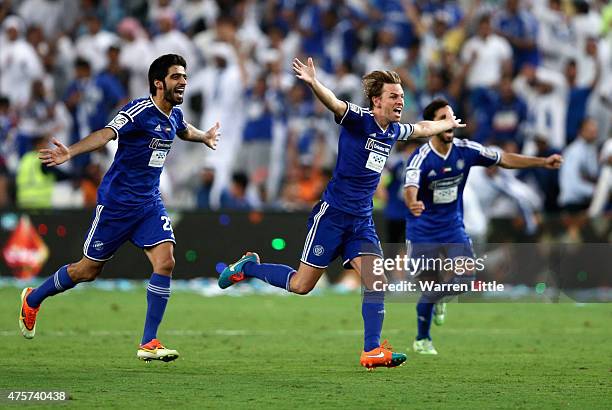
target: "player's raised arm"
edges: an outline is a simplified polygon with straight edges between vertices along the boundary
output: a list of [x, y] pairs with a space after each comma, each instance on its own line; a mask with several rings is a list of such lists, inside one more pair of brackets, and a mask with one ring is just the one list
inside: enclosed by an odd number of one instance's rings
[[307, 61], [307, 65], [303, 64], [297, 57], [293, 61], [293, 69], [297, 78], [305, 82], [313, 91], [316, 97], [331, 111], [338, 117], [342, 117], [348, 108], [346, 102], [339, 100], [332, 91], [319, 82], [316, 76], [316, 70], [312, 59], [310, 56]]
[[44, 148], [39, 151], [39, 158], [44, 165], [51, 166], [59, 165], [67, 161], [77, 155], [97, 150], [108, 143], [111, 140], [115, 138], [115, 131], [109, 128], [104, 128], [90, 134], [86, 137], [69, 147], [67, 147], [56, 139], [52, 138], [52, 143], [56, 146], [53, 148]]
[[531, 168], [538, 167], [550, 169], [559, 169], [563, 161], [563, 157], [558, 154], [554, 154], [547, 157], [538, 157], [502, 152], [499, 164], [502, 168], [514, 169]]
[[460, 119], [456, 118], [450, 106], [447, 106], [443, 108], [446, 112], [444, 119], [436, 121], [421, 121], [415, 124], [414, 125], [414, 131], [412, 134], [412, 138], [426, 137], [438, 134], [446, 130], [457, 128], [462, 128], [466, 127], [466, 124], [462, 123]]
[[216, 150], [221, 135], [219, 130], [221, 125], [217, 121], [216, 124], [206, 131], [203, 131], [190, 124], [186, 124], [187, 126], [183, 132], [177, 132], [177, 136], [182, 139], [187, 141], [205, 143], [210, 149]]

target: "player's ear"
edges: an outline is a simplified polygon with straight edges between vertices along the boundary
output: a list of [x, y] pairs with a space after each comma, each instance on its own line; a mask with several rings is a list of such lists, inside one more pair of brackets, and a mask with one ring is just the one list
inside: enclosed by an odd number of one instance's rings
[[154, 84], [157, 89], [163, 89], [164, 87], [164, 85], [162, 81], [160, 80], [154, 80]]

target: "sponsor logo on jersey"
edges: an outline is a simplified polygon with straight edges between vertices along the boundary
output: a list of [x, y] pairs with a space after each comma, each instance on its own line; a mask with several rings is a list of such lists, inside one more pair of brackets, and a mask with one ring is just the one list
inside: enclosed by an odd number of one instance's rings
[[481, 155], [492, 160], [497, 160], [498, 156], [497, 152], [493, 150], [490, 148], [487, 147], [481, 150]]
[[383, 143], [374, 139], [370, 138], [369, 137], [366, 143], [365, 148], [365, 149], [387, 157], [390, 155], [391, 147], [391, 145]]
[[121, 129], [122, 127], [128, 123], [129, 120], [124, 114], [118, 113], [109, 124], [109, 126], [117, 130]]
[[155, 131], [160, 132], [161, 132], [161, 127], [159, 123], [155, 128]]
[[437, 172], [436, 174], [435, 170], [432, 169], [428, 174], [428, 177], [431, 177], [429, 178], [437, 176]]
[[455, 176], [441, 179], [439, 180], [433, 181], [429, 184], [429, 188], [433, 190], [439, 189], [443, 189], [458, 186], [462, 182], [463, 178], [463, 173]]
[[164, 140], [155, 138], [153, 139], [152, 139], [150, 143], [149, 148], [157, 150], [171, 150], [172, 140]]

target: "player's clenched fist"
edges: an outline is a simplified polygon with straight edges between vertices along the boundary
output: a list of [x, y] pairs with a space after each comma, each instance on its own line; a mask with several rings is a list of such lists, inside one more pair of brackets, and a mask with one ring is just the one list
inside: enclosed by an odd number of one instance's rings
[[417, 217], [421, 215], [425, 209], [424, 203], [421, 201], [415, 201], [409, 204], [409, 209], [412, 214]]

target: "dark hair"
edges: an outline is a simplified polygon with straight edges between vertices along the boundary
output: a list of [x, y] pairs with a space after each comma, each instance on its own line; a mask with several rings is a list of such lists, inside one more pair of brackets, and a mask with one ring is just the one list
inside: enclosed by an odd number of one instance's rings
[[92, 67], [91, 66], [88, 60], [80, 56], [76, 58], [74, 64], [75, 68], [84, 68], [89, 69]]
[[247, 175], [243, 172], [237, 172], [232, 175], [232, 182], [236, 184], [242, 188], [242, 189], [246, 189], [248, 185], [249, 180]]
[[165, 78], [168, 73], [169, 68], [176, 65], [184, 67], [186, 70], [187, 66], [185, 59], [181, 56], [176, 54], [167, 54], [159, 57], [153, 61], [149, 68], [148, 77], [150, 92], [152, 95], [156, 95], [156, 87], [154, 83], [155, 80], [159, 80], [163, 82]]
[[363, 76], [362, 81], [364, 92], [368, 100], [371, 109], [373, 106], [373, 99], [371, 98], [381, 96], [384, 84], [401, 84], [401, 80], [398, 74], [393, 71], [373, 71]]
[[450, 104], [445, 100], [440, 98], [436, 99], [435, 99], [430, 103], [426, 106], [423, 112], [423, 119], [426, 120], [430, 120], [428, 121], [434, 120], [436, 111]]

